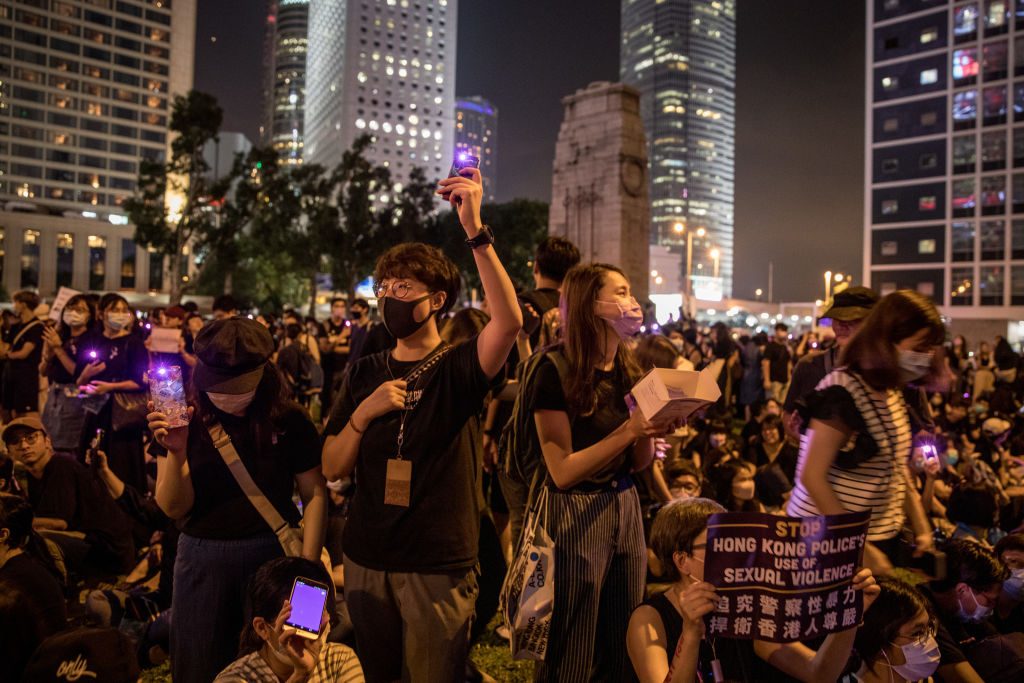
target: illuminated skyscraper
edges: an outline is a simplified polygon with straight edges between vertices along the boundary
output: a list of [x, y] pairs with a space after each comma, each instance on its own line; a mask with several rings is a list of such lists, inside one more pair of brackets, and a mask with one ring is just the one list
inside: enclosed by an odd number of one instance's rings
[[0, 225], [0, 281], [8, 291], [30, 287], [49, 297], [61, 285], [81, 290], [143, 292], [164, 288], [162, 258], [137, 246], [121, 205], [135, 190], [141, 160], [165, 161], [168, 149], [167, 128], [174, 96], [187, 94], [193, 84], [197, 0], [52, 0], [48, 2], [0, 2], [0, 198], [4, 211]]
[[309, 11], [309, 42], [305, 120], [305, 160], [329, 166], [336, 165], [357, 136], [366, 132], [376, 141], [368, 156], [374, 162], [389, 168], [397, 190], [405, 182], [412, 167], [423, 167], [428, 178], [442, 177], [449, 169], [454, 143], [454, 95], [457, 0], [311, 0]]
[[264, 57], [268, 69], [265, 90], [267, 120], [263, 130], [264, 139], [276, 149], [282, 164], [302, 164], [308, 20], [309, 0], [270, 0], [267, 21], [267, 31], [265, 47], [270, 53]]
[[481, 172], [485, 180], [485, 201], [491, 202], [495, 201], [497, 184], [497, 137], [498, 111], [483, 97], [464, 97], [456, 100], [455, 133], [455, 145], [456, 153], [464, 151], [480, 158]]
[[685, 249], [686, 231], [706, 228], [706, 237], [693, 239], [693, 262], [694, 291], [703, 299], [718, 292], [729, 297], [732, 288], [734, 203], [735, 26], [735, 0], [622, 0], [620, 68], [621, 81], [639, 90], [648, 146], [652, 234], [652, 243]]

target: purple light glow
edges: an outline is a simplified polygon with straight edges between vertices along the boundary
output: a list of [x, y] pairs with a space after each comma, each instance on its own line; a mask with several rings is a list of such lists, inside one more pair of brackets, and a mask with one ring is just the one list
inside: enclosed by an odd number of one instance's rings
[[167, 368], [165, 367], [160, 367], [157, 371], [158, 374], [162, 377], [166, 376], [167, 374]]
[[88, 356], [92, 359], [96, 359], [98, 354], [95, 350], [92, 350], [88, 352]]

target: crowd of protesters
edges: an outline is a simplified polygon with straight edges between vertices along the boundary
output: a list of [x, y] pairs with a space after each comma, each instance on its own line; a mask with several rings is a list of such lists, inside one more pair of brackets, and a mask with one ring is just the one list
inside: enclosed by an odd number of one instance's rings
[[[375, 300], [334, 298], [327, 319], [242, 310], [230, 296], [217, 297], [210, 317], [190, 303], [140, 314], [119, 294], [75, 295], [51, 321], [35, 292], [18, 292], [3, 318], [0, 488], [0, 680], [136, 680], [140, 670], [169, 660], [174, 681], [493, 681], [470, 661], [470, 647], [494, 625], [501, 587], [528, 518], [541, 507], [555, 549], [554, 600], [547, 653], [533, 673], [538, 681], [957, 681], [1010, 681], [1024, 678], [1024, 361], [1007, 340], [952, 340], [930, 300], [907, 290], [881, 297], [863, 286], [838, 292], [813, 331], [795, 335], [784, 324], [753, 333], [684, 318], [658, 328], [633, 295], [627, 275], [614, 264], [583, 263], [571, 242], [550, 236], [536, 248], [533, 286], [516, 291], [480, 218], [480, 174], [468, 172], [441, 182], [438, 193], [457, 208], [486, 298], [480, 309], [459, 304], [460, 274], [449, 256], [424, 244], [399, 244], [380, 256], [373, 275]], [[708, 517], [718, 512], [755, 512], [802, 517], [868, 511], [868, 545], [851, 586], [863, 595], [864, 623], [813, 641], [786, 644], [710, 637], [703, 622], [717, 602], [716, 586], [705, 581]], [[711, 371], [722, 398], [690, 420], [649, 420], [625, 400], [633, 384], [653, 368]], [[189, 423], [178, 427], [148, 401], [148, 373], [174, 364], [186, 377]], [[289, 625], [291, 588], [298, 578], [329, 586], [319, 631], [306, 638]]]

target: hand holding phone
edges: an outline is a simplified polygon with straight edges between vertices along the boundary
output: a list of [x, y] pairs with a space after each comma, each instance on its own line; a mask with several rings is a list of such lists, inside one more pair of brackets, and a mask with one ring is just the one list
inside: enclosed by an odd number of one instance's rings
[[[458, 152], [451, 166], [448, 178], [461, 177], [463, 169], [470, 168], [479, 169], [480, 163], [479, 158], [463, 151]], [[446, 188], [443, 188], [440, 194], [445, 201], [450, 201], [451, 191]], [[455, 198], [455, 205], [461, 205], [461, 199]]]
[[324, 610], [329, 594], [329, 588], [324, 584], [314, 580], [301, 577], [297, 577], [294, 582], [291, 595], [285, 606], [289, 608], [289, 614], [283, 623], [294, 630], [296, 634], [304, 638], [316, 640], [319, 636], [323, 625]]

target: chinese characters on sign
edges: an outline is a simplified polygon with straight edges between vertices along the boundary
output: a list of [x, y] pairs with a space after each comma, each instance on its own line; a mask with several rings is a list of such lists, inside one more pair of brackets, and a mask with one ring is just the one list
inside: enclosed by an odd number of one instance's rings
[[863, 610], [862, 595], [852, 589], [852, 580], [861, 562], [868, 526], [869, 512], [806, 518], [792, 518], [756, 513], [721, 513], [710, 516], [708, 527], [705, 580], [715, 586], [719, 599], [716, 609], [707, 619], [708, 637], [751, 638], [774, 642], [789, 642], [805, 640], [854, 627], [860, 623]]

